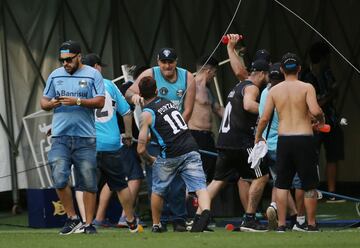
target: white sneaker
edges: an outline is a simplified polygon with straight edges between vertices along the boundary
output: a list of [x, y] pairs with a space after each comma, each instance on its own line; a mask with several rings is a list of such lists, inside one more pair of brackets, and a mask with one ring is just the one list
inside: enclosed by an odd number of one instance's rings
[[85, 231], [85, 224], [83, 223], [79, 228], [74, 231], [74, 234], [84, 233]]
[[266, 211], [266, 215], [268, 220], [268, 230], [276, 230], [278, 226], [277, 211], [271, 204], [267, 209]]
[[292, 230], [295, 231], [303, 232], [307, 232], [307, 226], [306, 222], [302, 224], [299, 224], [297, 221], [296, 223], [293, 227]]

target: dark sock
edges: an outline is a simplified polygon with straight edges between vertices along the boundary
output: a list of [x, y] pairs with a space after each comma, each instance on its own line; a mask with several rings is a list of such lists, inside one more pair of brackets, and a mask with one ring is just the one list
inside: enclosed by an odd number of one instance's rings
[[293, 214], [295, 215], [291, 215], [289, 219], [290, 219], [290, 226], [292, 227], [296, 224], [297, 218], [297, 214]]
[[255, 220], [255, 213], [247, 213], [245, 214], [245, 218], [247, 221], [251, 220]]
[[194, 222], [198, 221], [200, 218], [200, 214], [195, 214], [194, 218]]

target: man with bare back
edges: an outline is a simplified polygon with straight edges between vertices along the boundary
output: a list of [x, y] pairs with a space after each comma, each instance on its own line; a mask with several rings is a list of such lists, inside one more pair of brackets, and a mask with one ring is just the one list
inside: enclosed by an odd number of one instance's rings
[[[215, 99], [210, 90], [209, 86], [217, 72], [218, 62], [215, 58], [207, 56], [201, 57], [197, 63], [197, 73], [195, 78], [196, 88], [195, 102], [192, 114], [188, 124], [190, 130], [200, 149], [211, 152], [216, 152], [214, 137], [212, 132], [213, 118], [213, 113], [222, 118], [224, 109]], [[216, 161], [216, 157], [208, 154], [201, 154], [201, 158], [203, 163], [203, 167], [206, 177], [208, 183], [212, 181], [214, 174]]]
[[307, 231], [318, 231], [318, 229], [315, 218], [317, 203], [317, 195], [316, 188], [319, 182], [318, 171], [318, 161], [315, 141], [313, 137], [313, 131], [312, 120], [316, 120], [314, 124], [320, 127], [324, 125], [324, 115], [320, 107], [317, 102], [314, 86], [298, 80], [298, 74], [301, 68], [298, 57], [294, 54], [288, 53], [283, 56], [281, 63], [281, 70], [285, 76], [286, 80], [271, 88], [268, 95], [263, 116], [259, 120], [257, 132], [255, 138], [255, 144], [262, 140], [262, 134], [270, 118], [275, 107], [280, 118], [279, 119], [277, 154], [277, 170], [278, 176], [275, 185], [278, 189], [276, 194], [279, 218], [277, 232], [284, 232], [286, 229], [286, 219], [287, 197], [295, 173], [297, 172], [302, 182], [302, 186], [305, 191], [305, 205], [308, 224]]

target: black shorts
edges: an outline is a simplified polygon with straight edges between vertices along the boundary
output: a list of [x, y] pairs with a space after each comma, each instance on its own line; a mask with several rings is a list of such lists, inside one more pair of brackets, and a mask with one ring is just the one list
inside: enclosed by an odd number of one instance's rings
[[[210, 152], [216, 153], [217, 151], [215, 147], [215, 141], [214, 143], [213, 133], [209, 131], [191, 130], [190, 130], [192, 135], [196, 141], [199, 147], [199, 149]], [[206, 181], [210, 183], [213, 179], [215, 170], [216, 162], [216, 156], [211, 155], [200, 151], [201, 158], [203, 165], [204, 172], [206, 176]]]
[[144, 175], [143, 170], [141, 165], [141, 161], [136, 151], [136, 144], [131, 145], [133, 146], [128, 147], [125, 145], [122, 146], [120, 150], [120, 155], [122, 159], [122, 161], [124, 165], [124, 171], [126, 175], [128, 181], [135, 180], [139, 180], [144, 179]]
[[282, 189], [290, 189], [295, 173], [297, 172], [302, 183], [302, 189], [306, 190], [315, 189], [319, 184], [318, 161], [318, 157], [315, 138], [311, 135], [296, 135], [286, 136], [278, 135], [277, 152], [277, 157], [276, 166], [277, 178], [275, 184], [276, 187]]
[[340, 126], [336, 125], [338, 126], [333, 126], [331, 127], [331, 131], [328, 133], [320, 133], [317, 135], [318, 141], [318, 146], [320, 151], [320, 147], [322, 143], [323, 144], [325, 149], [326, 155], [326, 161], [329, 162], [336, 162], [340, 160], [344, 160], [344, 135], [342, 130]]
[[219, 150], [216, 166], [214, 179], [220, 181], [229, 181], [236, 175], [244, 179], [255, 179], [268, 174], [269, 173], [269, 169], [266, 162], [265, 163], [266, 158], [262, 159], [260, 166], [256, 170], [252, 169], [250, 164], [248, 162], [249, 151], [251, 151], [252, 147], [251, 148], [235, 150]]
[[111, 191], [120, 191], [128, 186], [126, 179], [127, 176], [124, 169], [124, 165], [122, 161], [122, 158], [120, 150], [116, 151], [110, 152], [97, 152], [97, 163], [98, 167], [101, 172], [102, 177], [108, 185]]

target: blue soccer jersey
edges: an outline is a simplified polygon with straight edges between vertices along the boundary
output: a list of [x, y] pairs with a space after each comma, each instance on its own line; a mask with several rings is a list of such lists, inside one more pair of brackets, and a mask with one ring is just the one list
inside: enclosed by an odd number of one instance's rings
[[[72, 74], [67, 73], [65, 69], [61, 67], [55, 70], [49, 75], [43, 94], [46, 98], [52, 98], [62, 96], [67, 96], [85, 99], [93, 98], [97, 96], [105, 96], [105, 90], [102, 75], [92, 67], [84, 65]], [[94, 111], [94, 109], [81, 106], [66, 106], [62, 105], [54, 109], [54, 113], [52, 121], [52, 133], [53, 137], [60, 136], [96, 137]]]
[[119, 149], [122, 145], [119, 128], [117, 120], [116, 113], [117, 111], [122, 117], [130, 112], [130, 107], [129, 105], [115, 84], [109, 80], [104, 79], [105, 89], [105, 102], [104, 106], [101, 110], [97, 109], [95, 114], [96, 120], [96, 134], [97, 142], [96, 147], [97, 151], [115, 151]]
[[177, 81], [172, 83], [172, 82], [167, 81], [162, 75], [159, 67], [157, 66], [153, 68], [153, 76], [156, 81], [158, 92], [158, 96], [164, 98], [173, 102], [178, 109], [182, 114], [183, 110], [183, 105], [182, 98], [186, 90], [187, 86], [187, 71], [184, 69], [177, 67], [176, 66], [177, 74]]
[[[274, 115], [271, 124], [269, 134], [267, 140], [268, 149], [271, 151], [277, 151], [278, 129], [279, 122], [278, 115], [275, 108], [274, 110]], [[267, 88], [266, 88], [262, 91], [259, 106], [259, 116], [260, 118], [263, 114], [267, 96], [268, 96], [269, 89]], [[266, 139], [267, 129], [269, 128], [269, 124], [264, 131], [262, 135], [264, 139]]]

